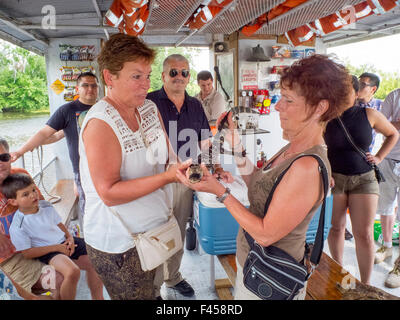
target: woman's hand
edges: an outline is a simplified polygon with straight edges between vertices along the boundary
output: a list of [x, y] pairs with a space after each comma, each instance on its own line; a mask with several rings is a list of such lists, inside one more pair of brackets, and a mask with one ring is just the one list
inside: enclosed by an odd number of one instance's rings
[[186, 174], [190, 164], [185, 167], [183, 167], [179, 170], [178, 170], [176, 174], [179, 181], [185, 185], [193, 190], [198, 191], [210, 193], [220, 196], [225, 192], [225, 188], [208, 170], [204, 164], [201, 164], [201, 168], [203, 171], [203, 176], [201, 181], [197, 183], [191, 183], [188, 178]]
[[378, 164], [383, 160], [381, 158], [375, 155], [370, 154], [372, 153], [367, 152], [366, 155], [366, 159], [369, 163], [377, 165]]
[[172, 164], [168, 165], [167, 169], [165, 173], [167, 175], [167, 179], [171, 182], [179, 182], [179, 181], [176, 174], [178, 170], [182, 170], [187, 168], [192, 162], [191, 158], [185, 161], [186, 162]]
[[218, 179], [223, 179], [221, 180], [227, 183], [233, 183], [234, 179], [232, 175], [229, 171], [225, 171], [220, 167], [216, 169], [214, 174], [213, 175], [214, 177]]

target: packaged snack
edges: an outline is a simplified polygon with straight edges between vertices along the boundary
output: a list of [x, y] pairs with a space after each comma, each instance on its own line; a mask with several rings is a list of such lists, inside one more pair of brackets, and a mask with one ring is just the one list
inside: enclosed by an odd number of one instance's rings
[[60, 70], [61, 70], [61, 79], [64, 81], [72, 81], [73, 74], [73, 70], [72, 67], [63, 66]]

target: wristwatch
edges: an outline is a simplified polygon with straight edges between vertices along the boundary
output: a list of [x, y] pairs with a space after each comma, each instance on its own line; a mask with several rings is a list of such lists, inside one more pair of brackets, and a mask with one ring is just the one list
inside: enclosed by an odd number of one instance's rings
[[219, 201], [221, 203], [223, 203], [230, 193], [231, 191], [227, 186], [224, 193], [221, 197], [216, 196], [218, 197], [216, 197], [217, 201]]

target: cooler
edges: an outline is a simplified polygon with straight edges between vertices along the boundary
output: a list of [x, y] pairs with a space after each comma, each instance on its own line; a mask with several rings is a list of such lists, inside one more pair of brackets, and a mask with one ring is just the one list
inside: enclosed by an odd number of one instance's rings
[[[320, 214], [321, 210], [321, 205], [317, 210], [309, 224], [309, 226], [306, 235], [306, 242], [309, 243], [314, 243], [316, 234], [317, 233]], [[325, 241], [329, 233], [329, 231], [331, 227], [332, 209], [333, 205], [333, 196], [331, 195], [326, 198], [326, 212], [324, 224], [324, 239]]]
[[[236, 252], [236, 238], [239, 226], [238, 224], [223, 204], [217, 201], [215, 195], [202, 192], [195, 192], [193, 209], [194, 215], [195, 227], [197, 231], [197, 238], [203, 250], [207, 253], [212, 255], [231, 254]], [[241, 203], [247, 207], [249, 206], [247, 195], [247, 187], [241, 178], [235, 177], [235, 181], [231, 184], [224, 184], [230, 188], [233, 196], [238, 199]]]

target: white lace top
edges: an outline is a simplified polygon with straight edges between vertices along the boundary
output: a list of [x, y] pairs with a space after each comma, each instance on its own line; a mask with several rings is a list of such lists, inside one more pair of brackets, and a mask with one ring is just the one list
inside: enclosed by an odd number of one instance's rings
[[[86, 125], [90, 119], [96, 118], [105, 121], [112, 129], [120, 142], [122, 153], [122, 162], [120, 172], [121, 179], [126, 180], [153, 175], [164, 171], [165, 165], [168, 158], [168, 152], [165, 135], [158, 117], [156, 104], [149, 100], [145, 100], [144, 105], [138, 108], [144, 140], [139, 130], [134, 132], [129, 128], [116, 109], [105, 100], [101, 100], [89, 109], [82, 126], [79, 142], [81, 183], [85, 194], [84, 236], [87, 243], [94, 248], [101, 251], [111, 253], [122, 253], [135, 246], [133, 240], [121, 222], [102, 201], [97, 193], [90, 176], [85, 149], [82, 138], [82, 134]], [[140, 198], [124, 204], [113, 206], [132, 233], [144, 232], [165, 223], [168, 217], [172, 202], [172, 188], [170, 184]]]

